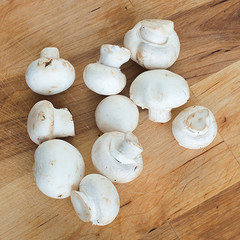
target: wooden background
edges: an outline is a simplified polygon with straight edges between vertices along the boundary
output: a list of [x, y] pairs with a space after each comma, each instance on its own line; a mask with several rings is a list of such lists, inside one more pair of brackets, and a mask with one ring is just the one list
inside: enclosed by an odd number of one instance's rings
[[[240, 0], [219, 0], [215, 1], [201, 0], [124, 0], [120, 1], [106, 0], [65, 1], [43, 0], [39, 1], [11, 0], [0, 0], [0, 9], [0, 127], [0, 239], [71, 239], [75, 240], [102, 239], [141, 239], [194, 240], [204, 239], [209, 240], [240, 239], [240, 89]], [[69, 199], [56, 200], [45, 197], [36, 187], [32, 173], [33, 155], [37, 146], [29, 139], [26, 130], [26, 123], [28, 112], [37, 101], [44, 99], [50, 100], [56, 107], [68, 107], [73, 115], [76, 131], [76, 137], [66, 139], [79, 149], [85, 160], [87, 174], [95, 172], [90, 157], [91, 148], [100, 133], [95, 124], [94, 115], [95, 108], [103, 97], [88, 90], [83, 82], [82, 73], [86, 65], [97, 60], [99, 56], [99, 47], [104, 43], [122, 44], [124, 34], [139, 21], [148, 18], [173, 19], [181, 44], [180, 59], [169, 69], [185, 77], [191, 87], [191, 99], [185, 106], [173, 111], [173, 117], [185, 107], [195, 104], [209, 107], [215, 115], [218, 126], [218, 135], [212, 144], [205, 149], [197, 150], [188, 150], [181, 147], [175, 141], [171, 132], [171, 122], [164, 124], [153, 123], [148, 120], [147, 111], [140, 110], [140, 121], [135, 133], [144, 147], [144, 169], [139, 178], [128, 184], [116, 184], [121, 199], [121, 208], [118, 216], [112, 224], [104, 227], [93, 226], [89, 223], [82, 223], [74, 212]], [[33, 60], [38, 59], [41, 49], [48, 46], [54, 46], [59, 48], [62, 57], [69, 60], [76, 68], [76, 80], [70, 89], [56, 96], [46, 97], [35, 94], [26, 86], [24, 74], [27, 67]], [[130, 85], [134, 78], [145, 69], [130, 61], [122, 68], [128, 79], [128, 83], [122, 94], [128, 95]]]

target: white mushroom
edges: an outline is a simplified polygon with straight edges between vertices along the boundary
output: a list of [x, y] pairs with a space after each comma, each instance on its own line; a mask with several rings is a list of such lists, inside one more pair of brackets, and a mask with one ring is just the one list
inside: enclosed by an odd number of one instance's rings
[[176, 108], [186, 103], [189, 98], [189, 88], [186, 80], [178, 75], [167, 70], [151, 70], [142, 73], [134, 80], [130, 88], [130, 97], [136, 105], [140, 106], [140, 107], [149, 109], [149, 119], [155, 122], [159, 122], [163, 123], [169, 121], [171, 118], [171, 109]]
[[62, 140], [54, 139], [45, 142], [39, 145], [35, 152], [34, 158], [35, 158], [34, 170], [36, 183], [41, 192], [49, 197], [53, 198], [62, 199], [70, 196], [72, 190], [77, 190], [80, 182], [84, 175], [85, 167], [83, 159], [79, 151], [72, 145]]
[[200, 106], [192, 106], [182, 110], [174, 120], [172, 124], [172, 131], [175, 138], [181, 146], [191, 149], [198, 149], [203, 148], [209, 145], [213, 141], [216, 136], [217, 132], [217, 125], [213, 114], [208, 108]]
[[67, 108], [59, 109], [55, 109], [52, 103], [45, 100], [43, 100], [36, 103], [32, 108], [28, 116], [27, 129], [29, 136], [34, 143], [39, 144], [47, 140], [59, 137], [75, 136], [74, 124], [71, 113], [69, 112]]
[[106, 44], [101, 46], [100, 53], [100, 58], [98, 62], [89, 64], [84, 68], [83, 78], [86, 85], [89, 89], [99, 94], [104, 95], [112, 95], [117, 94], [122, 91], [126, 84], [126, 76], [120, 71], [120, 66], [129, 60], [130, 56], [130, 52], [128, 49], [114, 45]]
[[178, 37], [174, 29], [174, 22], [167, 20], [149, 19], [141, 21], [134, 26], [134, 28], [127, 32], [124, 38], [124, 46], [130, 50], [131, 54], [131, 59], [136, 62], [143, 67], [148, 69], [169, 68], [177, 59], [179, 55], [180, 49], [180, 45]]
[[120, 95], [113, 95], [115, 96], [111, 96], [107, 97], [101, 101], [98, 105], [96, 109], [95, 115], [96, 123], [98, 127], [103, 133], [108, 132], [116, 131], [125, 132], [131, 132], [137, 127], [139, 118], [139, 113], [136, 105], [128, 98], [124, 96]]
[[35, 92], [42, 95], [53, 95], [64, 91], [70, 87], [73, 83], [75, 79], [75, 72], [74, 68], [69, 61], [60, 58], [58, 49], [54, 47], [49, 47], [42, 50], [41, 53], [40, 58], [32, 62], [28, 67], [25, 76], [26, 82], [30, 89]]
[[112, 182], [125, 183], [129, 182], [133, 180], [138, 177], [141, 172], [143, 168], [143, 163], [141, 153], [143, 149], [139, 143], [137, 138], [130, 132], [126, 133], [118, 132], [110, 132], [104, 134], [96, 140], [93, 146], [92, 151], [92, 160], [95, 167], [99, 172], [109, 178]]
[[98, 174], [90, 174], [83, 178], [79, 186], [79, 191], [72, 191], [71, 196], [71, 200], [74, 208], [78, 216], [82, 221], [87, 222], [92, 222], [93, 225], [97, 225], [101, 226], [106, 225], [112, 222], [116, 217], [119, 211], [120, 206], [120, 202], [118, 193], [115, 187], [110, 180], [103, 176]]

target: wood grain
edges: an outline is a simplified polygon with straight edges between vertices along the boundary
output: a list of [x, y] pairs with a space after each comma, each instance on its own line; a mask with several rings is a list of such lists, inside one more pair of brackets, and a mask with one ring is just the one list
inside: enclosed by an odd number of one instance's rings
[[239, 226], [240, 216], [239, 200], [240, 192], [240, 184], [238, 183], [215, 196], [211, 199], [201, 204], [193, 209], [182, 216], [174, 220], [172, 224], [176, 232], [180, 239], [187, 239], [191, 240], [195, 239], [202, 240], [208, 239], [217, 240], [221, 239], [222, 240], [238, 240], [240, 235], [240, 230]]
[[[240, 106], [240, 60], [240, 4], [238, 0], [191, 1], [175, 0], [165, 1], [161, 0], [83, 1], [72, 0], [68, 1], [35, 1], [5, 0], [0, 2], [0, 162], [0, 239], [79, 239], [83, 240], [94, 239], [161, 239], [165, 240], [186, 239], [238, 239], [240, 233], [238, 229], [240, 222], [239, 216], [240, 142]], [[26, 131], [27, 115], [33, 105], [41, 99], [51, 100], [55, 107], [67, 107], [72, 112], [76, 131], [76, 137], [64, 139], [77, 147], [84, 157], [87, 174], [96, 172], [91, 161], [91, 147], [101, 133], [96, 126], [94, 116], [96, 106], [104, 98], [88, 90], [82, 79], [82, 72], [86, 64], [97, 60], [99, 56], [99, 47], [105, 43], [122, 44], [124, 34], [138, 21], [147, 18], [164, 18], [173, 20], [181, 42], [181, 51], [179, 59], [170, 69], [186, 78], [191, 86], [191, 99], [186, 105], [172, 111], [173, 118], [185, 107], [198, 104], [209, 107], [214, 114], [218, 124], [218, 134], [214, 141], [206, 149], [194, 150], [184, 149], [177, 144], [171, 132], [171, 122], [164, 124], [157, 124], [148, 120], [147, 110], [140, 110], [140, 119], [138, 127], [134, 132], [143, 145], [144, 169], [141, 175], [134, 181], [128, 184], [116, 184], [121, 199], [121, 208], [118, 216], [112, 224], [104, 227], [93, 226], [89, 223], [81, 222], [73, 210], [69, 199], [56, 200], [45, 197], [36, 187], [32, 172], [33, 156], [36, 146], [29, 138]], [[72, 87], [65, 92], [54, 96], [45, 97], [33, 93], [27, 86], [24, 79], [25, 70], [31, 61], [37, 59], [42, 48], [53, 45], [59, 48], [61, 56], [69, 60], [76, 68], [76, 79]], [[130, 61], [121, 68], [129, 80], [122, 94], [128, 96], [129, 87], [134, 78], [145, 69]]]

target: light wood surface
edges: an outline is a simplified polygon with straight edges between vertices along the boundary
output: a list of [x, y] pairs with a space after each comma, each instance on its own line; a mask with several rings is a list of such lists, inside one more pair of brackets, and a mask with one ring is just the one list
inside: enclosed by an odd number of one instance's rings
[[[190, 1], [176, 0], [165, 1], [161, 0], [85, 1], [58, 1], [2, 0], [0, 6], [0, 156], [0, 239], [71, 239], [76, 240], [103, 239], [149, 239], [186, 240], [215, 239], [219, 240], [240, 239], [240, 79], [240, 0]], [[85, 160], [87, 174], [96, 172], [91, 162], [90, 154], [92, 145], [101, 133], [95, 125], [94, 112], [97, 105], [103, 98], [87, 89], [82, 78], [82, 72], [87, 63], [96, 61], [99, 56], [99, 47], [104, 43], [122, 44], [124, 34], [139, 21], [147, 18], [160, 18], [173, 20], [181, 42], [181, 50], [179, 60], [169, 69], [185, 77], [191, 87], [191, 99], [186, 105], [172, 111], [174, 118], [183, 108], [196, 104], [206, 106], [214, 113], [218, 126], [217, 138], [207, 148], [199, 150], [190, 150], [180, 147], [174, 139], [171, 130], [171, 123], [159, 124], [149, 121], [146, 110], [140, 110], [140, 120], [138, 128], [134, 132], [143, 146], [144, 170], [136, 180], [127, 184], [116, 184], [121, 199], [121, 208], [118, 216], [113, 223], [104, 227], [93, 226], [89, 223], [81, 222], [73, 210], [69, 199], [56, 200], [45, 197], [36, 187], [32, 171], [33, 155], [37, 146], [30, 140], [26, 131], [26, 123], [28, 112], [35, 103], [43, 98], [49, 100], [57, 107], [68, 107], [75, 121], [76, 137], [65, 139], [78, 148]], [[59, 47], [61, 56], [71, 62], [76, 70], [76, 80], [71, 88], [65, 92], [54, 96], [46, 97], [35, 94], [26, 85], [24, 76], [27, 66], [38, 57], [41, 49], [48, 46]], [[128, 96], [129, 87], [134, 78], [145, 69], [131, 61], [123, 65], [122, 71], [127, 75], [128, 83], [122, 94]]]

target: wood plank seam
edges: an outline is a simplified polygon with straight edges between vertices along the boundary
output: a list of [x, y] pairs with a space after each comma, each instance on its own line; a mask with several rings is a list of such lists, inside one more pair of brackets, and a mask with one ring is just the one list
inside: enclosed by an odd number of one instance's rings
[[179, 240], [180, 240], [180, 237], [179, 236], [173, 227], [170, 221], [168, 221], [169, 224], [172, 230], [175, 234]]

